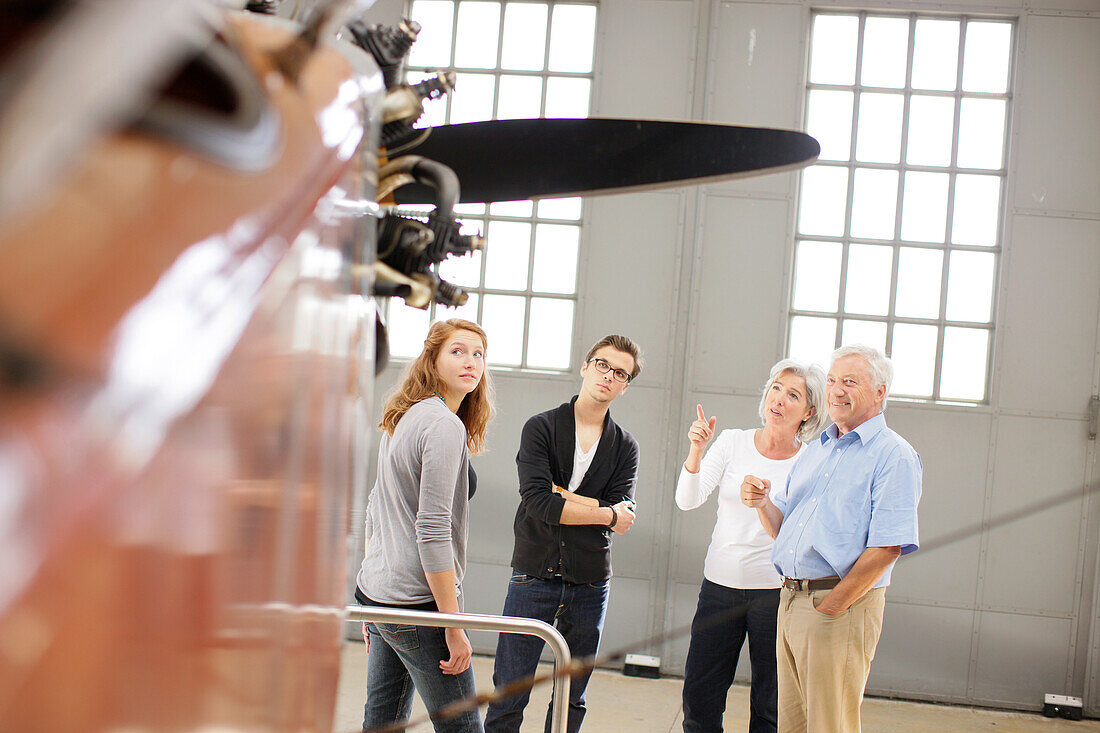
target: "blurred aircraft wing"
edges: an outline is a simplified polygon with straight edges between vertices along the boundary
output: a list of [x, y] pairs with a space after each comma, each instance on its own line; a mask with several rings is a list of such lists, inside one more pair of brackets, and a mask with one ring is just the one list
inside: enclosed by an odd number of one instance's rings
[[[814, 162], [820, 151], [817, 141], [803, 132], [705, 123], [596, 118], [579, 119], [534, 119], [500, 120], [434, 127], [429, 137], [413, 151], [451, 167], [461, 180], [461, 203], [472, 203], [614, 193], [698, 184], [800, 168]], [[398, 204], [432, 203], [433, 192], [425, 186], [411, 185], [399, 189], [394, 196]]]

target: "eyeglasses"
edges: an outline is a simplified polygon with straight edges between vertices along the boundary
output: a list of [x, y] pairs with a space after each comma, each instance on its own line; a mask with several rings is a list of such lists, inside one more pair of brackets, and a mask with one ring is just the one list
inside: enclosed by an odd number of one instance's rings
[[595, 357], [588, 360], [588, 363], [594, 363], [596, 370], [600, 373], [605, 374], [611, 371], [616, 381], [624, 383], [631, 381], [631, 375], [623, 370], [612, 367], [608, 362], [601, 358]]

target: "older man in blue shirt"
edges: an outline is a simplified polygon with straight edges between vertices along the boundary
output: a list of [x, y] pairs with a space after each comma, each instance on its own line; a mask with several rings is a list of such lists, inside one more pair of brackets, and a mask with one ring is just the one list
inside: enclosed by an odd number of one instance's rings
[[882, 414], [892, 378], [892, 364], [879, 350], [864, 346], [848, 346], [835, 350], [827, 380], [828, 410], [834, 423], [809, 445], [792, 470], [785, 487], [777, 487], [773, 495], [768, 481], [748, 476], [742, 486], [742, 502], [757, 509], [762, 525], [776, 539], [771, 559], [784, 579], [778, 619], [777, 652], [779, 691], [778, 731], [851, 732], [860, 730], [860, 704], [882, 625], [885, 591], [896, 559], [918, 548], [917, 506], [921, 491], [922, 464], [916, 451], [887, 425]]

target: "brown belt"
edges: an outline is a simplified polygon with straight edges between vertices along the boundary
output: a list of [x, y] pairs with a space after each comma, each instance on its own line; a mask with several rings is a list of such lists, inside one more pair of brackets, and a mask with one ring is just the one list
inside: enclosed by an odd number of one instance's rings
[[834, 576], [830, 577], [815, 579], [800, 579], [783, 577], [782, 587], [789, 590], [797, 592], [802, 591], [828, 590], [833, 588], [841, 582], [839, 577]]

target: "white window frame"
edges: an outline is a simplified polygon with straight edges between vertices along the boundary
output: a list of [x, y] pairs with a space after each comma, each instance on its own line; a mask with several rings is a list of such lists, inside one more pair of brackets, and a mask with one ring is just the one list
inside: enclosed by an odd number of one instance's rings
[[[486, 251], [481, 255], [479, 286], [462, 286], [467, 293], [477, 298], [477, 322], [482, 324], [484, 317], [485, 297], [497, 295], [523, 297], [525, 306], [520, 364], [493, 362], [491, 348], [489, 363], [496, 369], [533, 370], [543, 372], [570, 372], [578, 318], [580, 266], [582, 260], [584, 203], [582, 198], [577, 219], [561, 219], [539, 216], [539, 201], [531, 202], [530, 215], [512, 215], [492, 213], [492, 204], [486, 204], [482, 213], [470, 213], [471, 205], [460, 206], [458, 216], [464, 226], [472, 226], [487, 238]], [[592, 70], [587, 72], [549, 71], [550, 39], [554, 7], [562, 5], [588, 5], [597, 9], [596, 27], [593, 36], [597, 37], [599, 20], [598, 3], [593, 0], [500, 0], [501, 20], [499, 24], [496, 65], [492, 68], [468, 68], [454, 65], [459, 16], [458, 7], [465, 0], [452, 0], [455, 10], [452, 15], [450, 65], [443, 67], [407, 66], [410, 76], [425, 72], [450, 71], [491, 76], [495, 79], [492, 106], [495, 120], [501, 76], [518, 75], [542, 78], [542, 86], [539, 115], [545, 115], [547, 92], [547, 80], [554, 78], [583, 78], [589, 80], [589, 111], [594, 97], [595, 57]], [[507, 4], [524, 3], [548, 6], [543, 67], [541, 71], [501, 69], [501, 55], [504, 44], [504, 14]], [[533, 285], [538, 226], [544, 224], [574, 226], [578, 229], [577, 271], [575, 275], [573, 292], [566, 294], [536, 290]], [[527, 361], [531, 334], [531, 304], [535, 298], [569, 301], [574, 305], [570, 335], [566, 347], [569, 351], [564, 367], [531, 366]], [[488, 231], [493, 222], [518, 222], [530, 225], [530, 239], [528, 245], [527, 279], [525, 288], [510, 290], [485, 287], [486, 264], [493, 245]], [[453, 317], [454, 310], [434, 303], [429, 308], [428, 323]], [[448, 96], [444, 100], [428, 104], [447, 104], [445, 120], [450, 122], [451, 104]], [[406, 17], [411, 17], [412, 0], [405, 5]], [[403, 211], [419, 210], [426, 212], [426, 207], [402, 207]], [[453, 94], [462, 94], [460, 84]], [[406, 359], [410, 357], [395, 355], [395, 359]], [[390, 303], [402, 304], [399, 300], [391, 299]]]
[[[886, 354], [892, 354], [894, 328], [898, 323], [936, 326], [937, 339], [931, 396], [890, 395], [892, 399], [929, 403], [974, 405], [989, 404], [995, 353], [995, 336], [1003, 245], [1006, 223], [1011, 120], [1015, 80], [1015, 55], [1019, 26], [1015, 18], [975, 14], [894, 13], [875, 10], [846, 11], [829, 10], [812, 11], [810, 29], [817, 17], [824, 15], [858, 16], [857, 52], [854, 83], [849, 85], [813, 83], [809, 81], [811, 53], [807, 57], [805, 93], [803, 100], [803, 119], [808, 121], [810, 92], [816, 89], [854, 92], [849, 154], [845, 161], [819, 160], [814, 166], [844, 168], [848, 175], [843, 234], [839, 236], [799, 233], [797, 220], [801, 206], [801, 186], [794, 216], [791, 282], [785, 342], [786, 352], [790, 354], [793, 318], [800, 316], [830, 318], [836, 321], [834, 348], [841, 346], [844, 319], [886, 323]], [[997, 175], [1001, 180], [996, 243], [992, 246], [954, 244], [950, 242], [956, 180], [959, 174]], [[1012, 26], [1006, 93], [962, 92], [963, 65], [967, 23], [983, 21], [1003, 22]], [[961, 103], [964, 98], [1005, 99], [1006, 107], [1001, 169], [970, 169], [957, 166]], [[910, 19], [905, 84], [901, 89], [865, 86], [860, 83], [865, 25], [868, 17], [904, 17]], [[955, 91], [912, 89], [915, 24], [918, 19], [957, 20], [960, 25]], [[862, 92], [900, 94], [904, 97], [899, 163], [856, 162], [855, 157], [860, 97]], [[907, 171], [945, 173], [949, 175], [944, 243], [915, 242], [901, 239], [902, 215], [905, 175]], [[944, 335], [947, 327], [987, 330], [988, 334], [984, 395], [979, 399], [940, 398]], [[953, 321], [946, 318], [950, 254], [957, 251], [991, 253], [994, 257], [991, 310], [989, 322]], [[911, 165], [905, 162], [911, 97], [915, 95], [953, 98], [954, 108], [950, 164], [946, 166]], [[799, 240], [840, 243], [842, 249], [837, 310], [832, 311], [801, 310], [795, 308], [795, 271]], [[892, 247], [891, 278], [887, 316], [844, 312], [849, 249], [853, 243]], [[899, 252], [902, 247], [938, 250], [943, 253], [940, 288], [939, 316], [934, 319], [895, 316], [898, 279]], [[857, 238], [850, 235], [856, 169], [897, 170], [898, 182], [893, 236], [890, 240]]]

